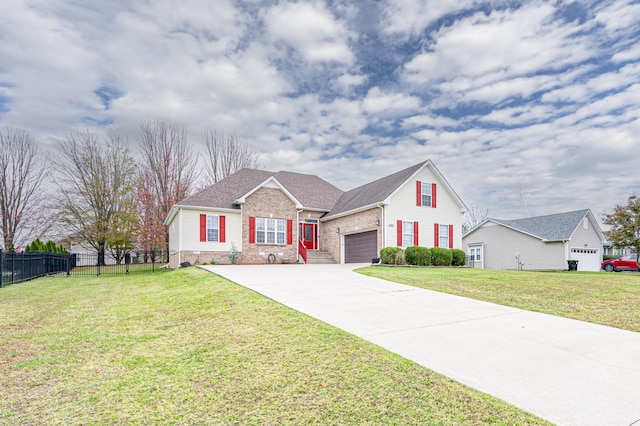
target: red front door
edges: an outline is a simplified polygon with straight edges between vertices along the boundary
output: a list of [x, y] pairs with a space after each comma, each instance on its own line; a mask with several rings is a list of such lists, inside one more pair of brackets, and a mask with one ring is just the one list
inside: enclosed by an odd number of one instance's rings
[[305, 248], [313, 250], [317, 249], [317, 224], [307, 223], [301, 223], [301, 234], [303, 242]]

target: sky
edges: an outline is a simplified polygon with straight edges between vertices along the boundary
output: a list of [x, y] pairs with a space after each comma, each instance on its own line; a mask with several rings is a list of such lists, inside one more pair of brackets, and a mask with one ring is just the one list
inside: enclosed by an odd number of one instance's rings
[[0, 16], [0, 125], [29, 130], [47, 154], [71, 129], [113, 129], [133, 140], [141, 119], [167, 119], [188, 129], [195, 148], [200, 150], [205, 128], [236, 134], [259, 154], [265, 169], [316, 174], [345, 191], [430, 158], [465, 203], [489, 209], [491, 217], [510, 219], [590, 208], [598, 218], [640, 191], [638, 159], [640, 148], [640, 1], [379, 0], [289, 2], [285, 1], [167, 0], [3, 0]]

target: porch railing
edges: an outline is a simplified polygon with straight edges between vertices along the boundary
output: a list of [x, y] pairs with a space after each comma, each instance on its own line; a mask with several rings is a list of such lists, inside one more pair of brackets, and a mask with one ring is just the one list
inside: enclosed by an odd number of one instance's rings
[[305, 247], [303, 242], [302, 239], [299, 239], [298, 244], [299, 253], [305, 263], [307, 263], [307, 248]]

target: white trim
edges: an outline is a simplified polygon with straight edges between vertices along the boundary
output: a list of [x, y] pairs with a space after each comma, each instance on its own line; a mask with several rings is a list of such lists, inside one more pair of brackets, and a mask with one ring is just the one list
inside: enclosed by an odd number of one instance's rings
[[368, 205], [330, 216], [323, 217], [318, 220], [325, 222], [331, 220], [340, 218], [346, 216], [364, 211], [387, 204], [388, 203], [383, 203], [377, 202]]
[[[481, 243], [468, 243], [467, 248], [468, 248], [467, 255], [468, 256], [470, 255], [470, 251], [472, 248], [475, 249], [480, 249], [480, 268], [478, 269], [484, 269], [484, 258], [485, 260], [484, 249], [485, 243], [483, 242], [479, 242]], [[473, 259], [474, 263], [474, 268], [476, 268], [475, 263], [475, 258]]]
[[229, 213], [239, 213], [242, 211], [239, 209], [234, 209], [213, 207], [209, 207], [186, 205], [174, 205], [171, 209], [168, 215], [163, 224], [167, 227], [169, 225], [177, 213], [178, 214], [182, 209], [188, 210], [207, 211], [211, 211]]
[[281, 190], [282, 190], [289, 199], [294, 202], [296, 209], [303, 209], [303, 205], [278, 181], [275, 177], [271, 176], [263, 182], [255, 187], [253, 189], [236, 200], [235, 199], [235, 203], [240, 204], [244, 204], [247, 198], [258, 190], [266, 186], [271, 183], [273, 183]]

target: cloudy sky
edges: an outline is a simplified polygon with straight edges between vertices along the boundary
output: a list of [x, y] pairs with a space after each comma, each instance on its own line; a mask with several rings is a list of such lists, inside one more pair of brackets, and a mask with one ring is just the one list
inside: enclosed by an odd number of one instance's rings
[[530, 216], [590, 208], [597, 217], [634, 193], [640, 195], [640, 3], [636, 1], [563, 1], [385, 0], [290, 2], [282, 1], [168, 0], [3, 0], [0, 16], [0, 124], [29, 129], [47, 151], [72, 128], [116, 128], [122, 133], [131, 135], [142, 118], [166, 118], [187, 127], [195, 145], [199, 146], [206, 127], [234, 133], [252, 144], [269, 170], [286, 170], [316, 174], [345, 190], [427, 159], [431, 159], [466, 203], [488, 207], [495, 218], [526, 217], [523, 194]]

